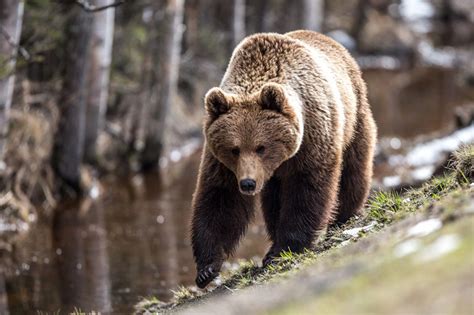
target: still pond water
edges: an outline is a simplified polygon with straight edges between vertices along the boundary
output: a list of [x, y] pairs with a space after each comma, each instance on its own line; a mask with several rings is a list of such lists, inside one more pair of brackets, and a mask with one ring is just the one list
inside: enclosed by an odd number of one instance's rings
[[[5, 262], [6, 276], [2, 276], [0, 287], [2, 293], [0, 303], [0, 314], [30, 314], [39, 311], [52, 313], [61, 310], [61, 315], [76, 308], [86, 311], [96, 310], [105, 313], [131, 313], [134, 305], [143, 297], [154, 295], [165, 301], [171, 297], [171, 289], [176, 289], [180, 285], [188, 285], [194, 283], [195, 271], [190, 244], [189, 227], [191, 216], [191, 197], [194, 189], [199, 161], [199, 152], [188, 158], [167, 168], [161, 176], [151, 175], [124, 180], [108, 177], [102, 182], [103, 192], [98, 200], [85, 199], [80, 202], [62, 204], [54, 217], [49, 220], [40, 220], [26, 236], [15, 245], [12, 256]], [[260, 223], [250, 227], [245, 240], [234, 258], [257, 258], [264, 254], [267, 245], [264, 227]]]

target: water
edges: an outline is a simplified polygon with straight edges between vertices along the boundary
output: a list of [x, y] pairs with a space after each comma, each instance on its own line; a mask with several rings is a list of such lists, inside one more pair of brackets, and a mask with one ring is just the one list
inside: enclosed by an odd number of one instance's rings
[[[0, 283], [0, 314], [13, 314], [32, 313], [37, 311], [54, 312], [60, 309], [62, 313], [76, 307], [84, 311], [96, 310], [105, 313], [130, 313], [141, 297], [154, 295], [165, 301], [171, 297], [171, 290], [183, 285], [194, 284], [195, 268], [190, 247], [189, 226], [191, 215], [190, 205], [199, 162], [199, 152], [189, 158], [167, 168], [160, 177], [155, 174], [127, 179], [107, 178], [102, 182], [103, 192], [98, 200], [89, 199], [61, 204], [54, 217], [40, 220], [25, 237], [16, 244], [11, 254], [2, 259], [3, 273]], [[263, 255], [268, 245], [260, 217], [256, 224], [250, 228], [246, 238], [233, 259], [259, 257]]]

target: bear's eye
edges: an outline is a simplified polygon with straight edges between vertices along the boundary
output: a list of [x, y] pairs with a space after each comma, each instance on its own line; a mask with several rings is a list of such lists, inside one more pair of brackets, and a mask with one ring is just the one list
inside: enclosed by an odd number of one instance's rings
[[240, 149], [236, 147], [237, 148], [233, 148], [231, 151], [231, 152], [234, 156], [238, 156], [240, 153]]
[[260, 155], [263, 155], [265, 152], [265, 148], [262, 144], [260, 147], [259, 145], [256, 149], [256, 153]]

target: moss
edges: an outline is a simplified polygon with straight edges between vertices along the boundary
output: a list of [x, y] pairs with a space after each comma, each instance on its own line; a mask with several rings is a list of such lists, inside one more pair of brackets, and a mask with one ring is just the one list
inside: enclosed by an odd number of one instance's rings
[[[344, 260], [334, 259], [339, 247], [344, 245], [348, 242], [354, 242], [378, 231], [389, 225], [401, 220], [414, 213], [422, 214], [427, 216], [433, 213], [440, 214], [445, 222], [463, 214], [458, 211], [460, 202], [472, 202], [469, 185], [470, 181], [465, 178], [470, 178], [474, 160], [474, 145], [461, 147], [454, 155], [449, 174], [431, 179], [421, 187], [408, 190], [402, 194], [391, 192], [377, 192], [369, 199], [366, 214], [352, 219], [342, 226], [331, 226], [313, 251], [307, 251], [301, 254], [284, 251], [275, 263], [265, 268], [261, 268], [252, 262], [243, 262], [237, 270], [222, 275], [223, 283], [215, 291], [235, 291], [253, 285], [257, 285], [272, 281], [279, 281], [292, 275], [307, 266], [314, 264], [317, 260], [326, 255], [332, 255], [331, 265], [343, 264]], [[175, 293], [175, 297], [171, 303], [161, 305], [162, 309], [168, 309], [206, 297], [207, 293], [200, 291], [194, 291], [184, 288], [179, 288]], [[356, 236], [345, 233], [349, 229], [355, 229], [359, 231]]]

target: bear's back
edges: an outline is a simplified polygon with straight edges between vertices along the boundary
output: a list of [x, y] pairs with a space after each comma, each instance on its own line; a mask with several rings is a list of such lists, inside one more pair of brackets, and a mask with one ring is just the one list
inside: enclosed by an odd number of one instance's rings
[[329, 37], [317, 32], [301, 30], [290, 32], [284, 35], [303, 42], [312, 48], [324, 54], [331, 70], [336, 78], [336, 82], [344, 105], [345, 126], [344, 139], [345, 144], [349, 143], [353, 135], [353, 128], [356, 122], [357, 109], [360, 102], [360, 97], [365, 97], [365, 84], [362, 79], [360, 70], [358, 65], [347, 50], [340, 44]]

